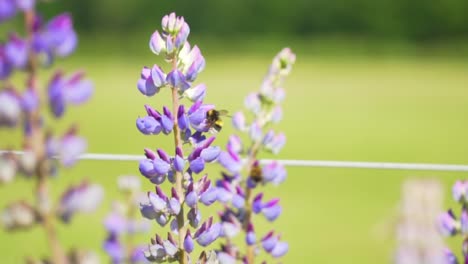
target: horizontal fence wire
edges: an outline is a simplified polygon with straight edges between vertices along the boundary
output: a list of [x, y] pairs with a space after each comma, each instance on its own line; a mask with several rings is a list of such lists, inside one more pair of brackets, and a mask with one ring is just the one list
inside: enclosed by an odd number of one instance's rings
[[[389, 170], [408, 170], [431, 171], [451, 171], [468, 172], [468, 165], [446, 164], [416, 163], [405, 163], [383, 162], [353, 161], [339, 161], [317, 160], [295, 160], [289, 159], [285, 160], [281, 159], [277, 159], [273, 160], [269, 159], [261, 159], [260, 164], [266, 164], [275, 161], [286, 166], [303, 167], [315, 167], [338, 168], [378, 169]], [[84, 160], [113, 161], [138, 161], [146, 157], [143, 155], [115, 154], [93, 153], [87, 153], [80, 156], [79, 159]], [[0, 154], [7, 153], [12, 153], [16, 155], [23, 155], [24, 151], [10, 151], [0, 150]]]

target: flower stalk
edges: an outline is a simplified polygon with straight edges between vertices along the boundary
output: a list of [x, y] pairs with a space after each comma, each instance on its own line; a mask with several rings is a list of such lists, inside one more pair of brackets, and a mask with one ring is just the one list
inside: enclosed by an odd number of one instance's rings
[[[99, 202], [102, 196], [102, 190], [98, 186], [85, 183], [65, 191], [57, 206], [51, 200], [49, 178], [57, 173], [57, 163], [51, 158], [58, 155], [63, 166], [72, 166], [81, 153], [86, 150], [85, 140], [76, 136], [76, 129], [72, 128], [60, 139], [54, 137], [49, 127], [43, 105], [48, 104], [56, 118], [62, 117], [67, 104], [81, 104], [91, 96], [93, 85], [87, 80], [82, 80], [83, 74], [70, 79], [54, 78], [47, 87], [42, 88], [39, 82], [39, 69], [50, 66], [55, 58], [68, 56], [73, 52], [77, 42], [77, 38], [69, 14], [63, 14], [53, 18], [45, 24], [37, 13], [35, 0], [11, 0], [4, 3], [9, 6], [8, 12], [3, 12], [0, 16], [1, 22], [11, 18], [19, 11], [23, 12], [23, 18], [26, 35], [24, 38], [15, 33], [10, 33], [8, 41], [0, 44], [0, 80], [4, 80], [5, 87], [0, 87], [0, 127], [16, 127], [23, 124], [25, 154], [20, 158], [8, 154], [0, 157], [0, 163], [6, 163], [10, 168], [7, 174], [0, 173], [0, 183], [12, 182], [17, 173], [35, 181], [35, 205], [33, 206], [25, 202], [14, 202], [3, 211], [3, 225], [9, 231], [30, 228], [36, 224], [42, 227], [51, 252], [50, 263], [67, 264], [76, 258], [73, 264], [86, 260], [76, 255], [76, 251], [66, 253], [62, 248], [56, 232], [55, 219], [58, 218], [65, 222], [69, 222], [72, 215], [80, 211], [90, 212]], [[25, 74], [25, 88], [21, 92], [8, 78], [16, 72]]]
[[[245, 101], [246, 108], [253, 114], [253, 119], [249, 125], [246, 122], [246, 118], [242, 112], [235, 113], [232, 118], [233, 126], [240, 132], [247, 133], [251, 140], [250, 147], [245, 149], [241, 140], [237, 135], [231, 136], [226, 147], [227, 151], [220, 154], [219, 161], [226, 171], [222, 173], [222, 179], [218, 180], [217, 185], [219, 190], [218, 200], [226, 205], [224, 211], [220, 212], [220, 217], [222, 222], [223, 232], [226, 242], [218, 252], [218, 257], [227, 263], [233, 263], [240, 259], [243, 263], [251, 264], [256, 263], [258, 249], [262, 247], [267, 253], [276, 258], [283, 256], [288, 250], [288, 244], [280, 240], [280, 236], [271, 231], [264, 235], [262, 239], [258, 239], [254, 229], [253, 219], [254, 215], [261, 213], [270, 221], [277, 220], [282, 210], [277, 197], [266, 202], [262, 201], [264, 193], [257, 190], [267, 184], [277, 185], [286, 179], [286, 171], [284, 167], [276, 162], [267, 165], [262, 168], [258, 161], [258, 156], [261, 150], [265, 150], [277, 154], [285, 142], [285, 135], [267, 128], [272, 124], [279, 122], [282, 116], [282, 111], [280, 104], [284, 98], [283, 81], [290, 71], [295, 60], [295, 56], [290, 49], [285, 48], [273, 60], [272, 65], [262, 84], [260, 91], [249, 94]], [[233, 244], [232, 240], [242, 229], [245, 239], [245, 252]], [[246, 163], [242, 162], [244, 156]]]
[[[187, 258], [186, 253], [183, 247], [186, 234], [185, 225], [184, 206], [183, 196], [184, 198], [183, 181], [183, 177], [180, 171], [175, 171], [176, 185], [176, 191], [180, 199], [179, 202], [182, 205], [179, 212], [176, 216], [179, 236], [179, 250], [180, 254], [179, 261], [180, 264], [187, 264]], [[174, 127], [173, 125], [174, 135], [174, 140], [175, 148], [181, 150], [181, 158], [185, 159], [183, 152], [183, 148], [177, 115], [173, 116]], [[177, 113], [180, 106], [179, 100], [179, 96], [178, 91], [176, 87], [172, 87], [171, 90], [172, 99], [173, 113]], [[177, 70], [177, 58], [172, 58], [172, 71]]]
[[[147, 260], [154, 262], [176, 261], [180, 263], [192, 263], [191, 255], [196, 243], [205, 248], [220, 236], [220, 226], [210, 217], [202, 221], [200, 208], [202, 204], [208, 206], [216, 201], [216, 189], [211, 183], [207, 174], [203, 174], [206, 165], [216, 161], [220, 152], [219, 147], [212, 146], [215, 136], [208, 137], [206, 133], [211, 130], [214, 124], [209, 118], [209, 113], [214, 111], [214, 105], [203, 104], [203, 100], [206, 93], [206, 86], [203, 84], [193, 85], [199, 74], [205, 67], [205, 60], [198, 46], [191, 46], [187, 40], [190, 30], [183, 17], [177, 17], [174, 12], [163, 17], [161, 33], [157, 30], [152, 34], [149, 44], [151, 51], [157, 55], [162, 55], [171, 66], [167, 75], [159, 64], [152, 67], [143, 67], [137, 86], [139, 92], [146, 96], [151, 97], [157, 94], [166, 87], [170, 89], [172, 107], [163, 106], [161, 113], [149, 105], [145, 105], [146, 116], [138, 118], [136, 124], [139, 131], [145, 135], [173, 134], [175, 155], [171, 156], [164, 150], [159, 148], [155, 150], [148, 148], [144, 149], [146, 158], [140, 161], [139, 168], [141, 174], [155, 185], [155, 192], [148, 192], [148, 202], [140, 204], [140, 210], [144, 218], [155, 220], [161, 227], [171, 226], [166, 239], [157, 233], [144, 253]], [[170, 196], [166, 194], [160, 186], [167, 180], [172, 184]], [[191, 101], [192, 105], [188, 107], [182, 103], [183, 98]], [[183, 146], [192, 147], [188, 154], [184, 154]]]

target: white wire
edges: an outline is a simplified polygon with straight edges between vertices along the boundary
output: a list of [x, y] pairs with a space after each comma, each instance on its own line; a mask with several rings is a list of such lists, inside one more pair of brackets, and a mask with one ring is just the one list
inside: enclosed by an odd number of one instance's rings
[[[376, 162], [356, 161], [338, 161], [316, 160], [274, 160], [276, 161], [286, 166], [307, 167], [317, 167], [340, 168], [356, 168], [369, 169], [400, 170], [439, 171], [453, 171], [468, 172], [468, 165], [446, 164], [409, 163]], [[144, 158], [144, 155], [114, 154], [91, 153], [87, 153], [80, 156], [79, 159], [84, 160], [116, 161], [138, 161]], [[7, 153], [12, 153], [16, 155], [23, 155], [24, 151], [10, 151], [0, 150], [0, 154]], [[273, 160], [264, 159], [260, 161], [263, 164], [272, 162]]]

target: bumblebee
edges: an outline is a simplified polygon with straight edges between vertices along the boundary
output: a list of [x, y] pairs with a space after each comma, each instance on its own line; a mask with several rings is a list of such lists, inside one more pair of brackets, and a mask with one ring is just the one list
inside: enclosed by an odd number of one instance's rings
[[214, 133], [220, 132], [224, 124], [221, 118], [221, 116], [228, 116], [228, 111], [226, 110], [219, 110], [211, 109], [206, 112], [206, 118], [211, 132]]
[[253, 165], [250, 172], [250, 176], [252, 180], [256, 183], [258, 183], [262, 181], [263, 180], [262, 173], [262, 168], [260, 166], [258, 161], [256, 161]]

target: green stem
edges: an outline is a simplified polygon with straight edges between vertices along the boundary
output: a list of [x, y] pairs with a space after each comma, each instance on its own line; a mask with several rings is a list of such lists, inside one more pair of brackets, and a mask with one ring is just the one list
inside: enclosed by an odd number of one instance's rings
[[[252, 222], [252, 200], [253, 198], [252, 193], [252, 189], [248, 187], [247, 182], [245, 183], [246, 207], [246, 213], [243, 224], [243, 229], [247, 235], [248, 224]], [[247, 178], [255, 162], [258, 151], [260, 146], [260, 142], [255, 142], [250, 149], [249, 154], [247, 158]], [[247, 264], [253, 264], [255, 260], [255, 245], [247, 245], [246, 252]]]
[[[184, 206], [183, 202], [184, 198], [183, 181], [183, 176], [181, 172], [176, 171], [175, 175], [176, 183], [176, 191], [179, 197], [181, 205], [181, 209], [179, 213], [176, 218], [178, 223], [179, 243], [179, 253], [180, 251], [179, 260], [179, 264], [187, 264], [188, 256], [183, 247], [184, 240], [186, 233], [184, 214]], [[180, 131], [178, 124], [177, 114], [180, 103], [179, 104], [179, 99], [178, 92], [176, 87], [172, 87], [172, 95], [173, 115], [173, 119], [174, 125], [173, 129], [174, 139], [175, 146], [181, 150], [183, 145], [181, 138]], [[177, 59], [175, 55], [172, 61], [173, 70], [177, 70]]]
[[[36, 169], [37, 183], [36, 190], [37, 208], [40, 215], [41, 223], [45, 231], [48, 243], [52, 253], [51, 259], [53, 264], [67, 264], [68, 262], [61, 246], [59, 242], [54, 224], [54, 216], [51, 212], [50, 195], [48, 180], [48, 165], [44, 147], [45, 145], [45, 134], [40, 124], [40, 110], [38, 109], [27, 116], [29, 122], [31, 126], [31, 133], [27, 140], [27, 143], [34, 153], [37, 159]], [[38, 83], [37, 74], [38, 68], [37, 59], [33, 51], [29, 51], [29, 61], [27, 70], [28, 76], [28, 84], [30, 88], [38, 90], [37, 81]], [[29, 42], [31, 42], [33, 35], [34, 20], [36, 15], [34, 10], [25, 11], [25, 25], [27, 30]]]

